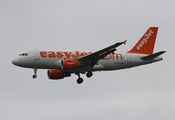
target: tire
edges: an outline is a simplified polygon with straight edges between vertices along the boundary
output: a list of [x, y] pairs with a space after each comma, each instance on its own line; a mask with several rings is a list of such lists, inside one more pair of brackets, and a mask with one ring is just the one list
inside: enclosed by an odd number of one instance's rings
[[80, 84], [84, 81], [83, 80], [82, 78], [78, 78], [77, 81], [78, 84]]
[[33, 75], [34, 80], [37, 76], [38, 75]]
[[89, 72], [88, 71], [86, 75], [88, 78], [92, 77], [93, 73], [90, 71]]

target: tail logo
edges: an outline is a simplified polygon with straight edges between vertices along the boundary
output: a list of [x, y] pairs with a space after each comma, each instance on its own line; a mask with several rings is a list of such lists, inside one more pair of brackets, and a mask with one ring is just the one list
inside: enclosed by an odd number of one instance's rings
[[149, 33], [145, 34], [144, 38], [143, 39], [137, 47], [137, 50], [140, 50], [144, 44], [148, 42], [149, 38], [151, 37], [154, 32], [155, 31], [150, 30]]

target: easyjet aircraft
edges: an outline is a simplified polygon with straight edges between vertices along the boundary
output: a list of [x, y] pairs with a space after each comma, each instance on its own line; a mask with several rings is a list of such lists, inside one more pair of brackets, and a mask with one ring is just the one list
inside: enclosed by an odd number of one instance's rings
[[164, 53], [165, 53], [165, 51], [161, 51], [156, 53], [153, 53], [158, 27], [150, 27], [137, 43], [135, 45], [132, 49], [125, 53], [124, 54], [120, 53], [113, 53], [116, 51], [116, 47], [117, 47], [123, 44], [126, 44], [126, 41], [120, 42], [117, 43], [105, 48], [95, 52], [85, 52], [75, 51], [71, 52], [57, 51], [49, 51], [41, 50], [43, 51], [35, 50], [31, 51], [20, 54], [19, 56], [12, 61], [13, 64], [22, 67], [28, 68], [32, 68], [34, 69], [34, 73], [33, 78], [36, 78], [37, 69], [49, 69], [47, 73], [48, 74], [48, 78], [51, 79], [55, 80], [62, 79], [65, 77], [70, 77], [72, 73], [78, 75], [77, 83], [80, 84], [84, 81], [83, 80], [80, 76], [80, 74], [87, 74], [85, 75], [89, 78], [94, 74], [91, 72], [98, 71], [103, 71], [116, 70], [134, 67], [151, 63], [159, 61], [163, 59], [163, 58], [159, 56]]

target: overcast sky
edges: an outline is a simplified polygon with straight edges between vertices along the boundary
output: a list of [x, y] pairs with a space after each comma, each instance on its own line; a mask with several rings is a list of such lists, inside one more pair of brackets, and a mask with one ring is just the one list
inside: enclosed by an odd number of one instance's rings
[[[71, 120], [129, 120], [175, 120], [175, 85], [174, 72], [175, 60], [174, 53], [175, 49], [174, 45], [175, 41], [175, 9], [173, 0], [95, 0], [8, 0], [0, 0], [0, 54], [1, 58], [0, 91], [0, 120], [7, 120]], [[47, 78], [46, 70], [38, 70], [36, 81], [32, 79], [33, 69], [20, 68], [12, 65], [11, 60], [15, 58], [20, 53], [36, 49], [43, 50], [63, 50], [72, 51], [76, 50], [85, 51], [95, 51], [103, 48], [120, 41], [127, 39], [127, 45], [123, 45], [117, 48], [118, 52], [125, 52], [131, 49], [138, 40], [150, 26], [158, 26], [159, 28], [157, 39], [154, 51], [156, 52], [164, 50], [167, 51], [163, 56], [164, 60], [156, 63], [129, 69], [107, 72], [95, 72], [93, 77], [89, 79], [83, 74], [84, 82], [80, 86], [76, 82], [77, 76], [73, 75], [71, 77], [63, 79], [59, 81], [52, 81]]]

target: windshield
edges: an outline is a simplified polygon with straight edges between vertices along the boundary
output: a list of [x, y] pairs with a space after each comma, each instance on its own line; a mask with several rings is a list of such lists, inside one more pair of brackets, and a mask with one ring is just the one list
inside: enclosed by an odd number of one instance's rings
[[28, 54], [26, 53], [22, 53], [22, 54], [17, 55], [19, 56], [28, 56]]

